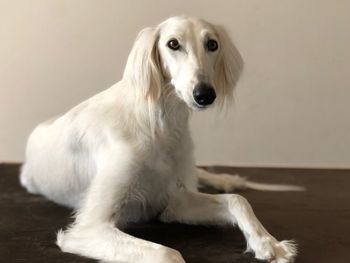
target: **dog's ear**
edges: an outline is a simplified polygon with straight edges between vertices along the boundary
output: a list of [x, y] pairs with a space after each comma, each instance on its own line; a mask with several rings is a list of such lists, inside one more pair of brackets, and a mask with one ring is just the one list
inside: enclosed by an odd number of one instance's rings
[[139, 34], [129, 55], [123, 77], [125, 79], [137, 90], [137, 93], [144, 97], [153, 101], [159, 99], [161, 92], [161, 87], [164, 81], [160, 65], [160, 58], [157, 45], [159, 37], [159, 30], [155, 28], [144, 28]]
[[229, 37], [226, 31], [223, 27], [219, 26], [215, 26], [216, 33], [219, 39], [219, 52], [217, 60], [215, 67], [215, 76], [214, 83], [217, 90], [219, 100], [223, 105], [227, 99], [232, 98], [233, 90], [241, 74], [243, 67], [243, 61], [241, 56], [239, 52]]

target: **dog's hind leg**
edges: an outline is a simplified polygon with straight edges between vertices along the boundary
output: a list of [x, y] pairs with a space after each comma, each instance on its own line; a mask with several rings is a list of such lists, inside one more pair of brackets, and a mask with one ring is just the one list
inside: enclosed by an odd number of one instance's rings
[[29, 165], [25, 164], [21, 166], [20, 180], [20, 184], [27, 189], [28, 192], [34, 194], [38, 194], [39, 192], [36, 187], [34, 181], [33, 183], [33, 179], [29, 176], [28, 166]]
[[216, 174], [212, 173], [200, 168], [196, 168], [196, 174], [198, 178], [199, 186], [200, 187], [211, 187], [219, 191], [226, 192], [233, 192], [236, 190], [241, 190], [246, 188], [246, 180], [245, 178], [238, 175], [220, 174]]
[[222, 174], [215, 174], [207, 171], [203, 169], [197, 168], [196, 172], [197, 178], [198, 176], [199, 187], [203, 187], [208, 186], [213, 188], [219, 191], [228, 193], [233, 192], [237, 190], [250, 189], [264, 191], [302, 191], [306, 189], [300, 186], [279, 184], [269, 184], [254, 182], [248, 180], [244, 177], [238, 175]]

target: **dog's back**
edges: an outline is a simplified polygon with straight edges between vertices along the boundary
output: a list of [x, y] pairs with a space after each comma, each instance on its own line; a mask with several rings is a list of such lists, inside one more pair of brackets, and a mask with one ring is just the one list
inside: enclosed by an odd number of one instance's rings
[[23, 164], [20, 176], [20, 183], [31, 193], [40, 194], [57, 203], [74, 208], [78, 208], [85, 192], [90, 182], [95, 170], [94, 163], [91, 159], [90, 151], [93, 146], [85, 143], [86, 136], [90, 136], [83, 127], [77, 128], [84, 121], [87, 126], [89, 122], [77, 116], [85, 113], [83, 108], [87, 108], [87, 102], [83, 102], [65, 114], [55, 119], [47, 121], [37, 126], [30, 135], [27, 142], [25, 163]]

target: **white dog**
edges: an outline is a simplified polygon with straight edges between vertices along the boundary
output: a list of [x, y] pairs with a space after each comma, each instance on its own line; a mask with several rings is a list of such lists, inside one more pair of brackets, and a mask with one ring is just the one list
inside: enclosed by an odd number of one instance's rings
[[246, 199], [236, 194], [205, 194], [197, 191], [198, 182], [227, 191], [246, 187], [275, 190], [298, 190], [286, 186], [276, 187], [247, 182], [239, 176], [220, 176], [195, 168], [188, 121], [191, 110], [206, 109], [215, 102], [222, 104], [231, 97], [233, 89], [239, 77], [243, 64], [240, 55], [222, 28], [199, 19], [184, 17], [173, 17], [153, 28], [146, 28], [140, 33], [129, 56], [122, 80], [110, 88], [80, 104], [59, 118], [39, 125], [29, 137], [26, 153], [26, 160], [20, 177], [22, 185], [30, 192], [41, 194], [58, 203], [76, 209], [76, 219], [69, 229], [58, 233], [57, 243], [61, 250], [104, 261], [117, 262], [164, 263], [185, 262], [179, 252], [165, 246], [136, 238], [121, 231], [120, 226], [125, 223], [146, 220], [156, 217], [165, 222], [179, 222], [193, 224], [238, 225], [247, 240], [247, 250], [255, 253], [256, 258], [278, 263], [293, 262], [296, 252], [296, 245], [290, 241], [277, 241], [263, 226], [256, 217]]

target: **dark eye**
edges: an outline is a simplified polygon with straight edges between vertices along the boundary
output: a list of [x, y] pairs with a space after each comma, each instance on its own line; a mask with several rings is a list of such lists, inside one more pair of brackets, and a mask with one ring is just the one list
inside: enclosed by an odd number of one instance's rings
[[167, 45], [170, 49], [174, 50], [178, 50], [180, 47], [180, 45], [177, 39], [170, 39], [172, 40], [168, 41]]
[[207, 49], [212, 52], [216, 51], [218, 49], [218, 45], [217, 41], [213, 40], [214, 39], [209, 39], [207, 43]]

